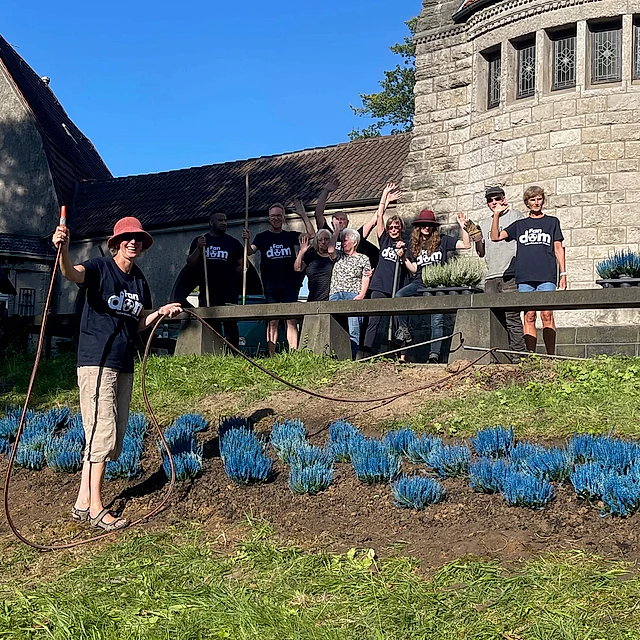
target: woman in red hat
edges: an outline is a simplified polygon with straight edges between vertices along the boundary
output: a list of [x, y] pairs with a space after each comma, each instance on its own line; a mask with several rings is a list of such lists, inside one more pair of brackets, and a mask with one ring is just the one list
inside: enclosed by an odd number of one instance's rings
[[[410, 248], [410, 253], [413, 259], [403, 249], [400, 253], [400, 258], [407, 270], [415, 276], [413, 281], [398, 291], [395, 297], [411, 297], [423, 295], [427, 290], [422, 281], [422, 270], [434, 265], [446, 263], [450, 253], [458, 249], [469, 249], [471, 245], [469, 235], [464, 228], [466, 217], [463, 213], [457, 213], [457, 220], [462, 232], [462, 240], [446, 235], [441, 235], [438, 228], [441, 224], [437, 221], [433, 211], [426, 209], [421, 211], [417, 219], [412, 222], [414, 228], [411, 235]], [[412, 338], [408, 325], [409, 320], [408, 316], [398, 316], [399, 326], [395, 334], [396, 340], [403, 344], [411, 342]], [[431, 324], [431, 339], [441, 338], [443, 334], [444, 320], [444, 314], [430, 314]], [[435, 364], [440, 361], [442, 341], [430, 344], [429, 362]]]
[[66, 226], [58, 226], [53, 237], [54, 244], [61, 247], [60, 270], [66, 279], [79, 285], [85, 290], [85, 300], [82, 312], [78, 344], [78, 366], [77, 370], [82, 418], [85, 435], [82, 476], [79, 492], [72, 513], [72, 519], [77, 522], [89, 521], [92, 526], [109, 531], [126, 527], [127, 520], [115, 517], [104, 508], [101, 494], [106, 461], [117, 459], [120, 454], [128, 417], [133, 381], [135, 347], [134, 339], [137, 332], [149, 326], [162, 315], [173, 317], [182, 310], [179, 304], [171, 303], [150, 312], [151, 298], [147, 281], [135, 261], [154, 242], [135, 217], [124, 217], [117, 222], [107, 243], [112, 255], [91, 259], [74, 266], [69, 258], [69, 233]]

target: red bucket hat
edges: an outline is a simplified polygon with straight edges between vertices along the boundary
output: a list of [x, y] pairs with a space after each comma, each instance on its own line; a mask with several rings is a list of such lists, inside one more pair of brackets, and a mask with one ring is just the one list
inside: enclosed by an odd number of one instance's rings
[[423, 209], [416, 220], [412, 221], [412, 225], [417, 226], [439, 226], [441, 223], [438, 222], [433, 211], [427, 209]]
[[119, 237], [125, 235], [134, 234], [140, 234], [143, 238], [142, 249], [146, 250], [153, 244], [153, 240], [150, 234], [144, 231], [140, 222], [136, 217], [124, 217], [116, 222], [114, 227], [113, 234], [107, 241], [107, 246], [111, 249], [117, 246]]

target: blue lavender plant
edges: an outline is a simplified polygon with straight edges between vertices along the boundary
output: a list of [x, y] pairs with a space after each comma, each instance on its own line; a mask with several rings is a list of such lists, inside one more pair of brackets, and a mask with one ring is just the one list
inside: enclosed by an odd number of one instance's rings
[[138, 437], [126, 433], [123, 440], [122, 451], [116, 460], [108, 461], [106, 465], [105, 476], [107, 480], [111, 481], [119, 478], [126, 479], [132, 479], [140, 476], [143, 472], [141, 461], [143, 453], [143, 441]]
[[296, 448], [292, 450], [285, 461], [292, 466], [310, 466], [316, 464], [333, 465], [334, 459], [333, 451], [330, 446], [322, 448], [304, 442]]
[[506, 475], [510, 472], [510, 467], [508, 461], [502, 457], [496, 460], [482, 457], [469, 463], [468, 472], [471, 488], [475, 491], [483, 493], [498, 493], [502, 491]]
[[71, 473], [77, 472], [82, 466], [82, 455], [85, 444], [85, 436], [80, 413], [73, 414], [69, 413], [66, 419], [66, 426], [61, 432], [56, 432], [47, 439], [44, 449], [45, 458], [48, 466], [56, 471]]
[[422, 434], [421, 436], [407, 442], [406, 453], [409, 460], [414, 464], [423, 463], [427, 463], [431, 456], [436, 451], [440, 451], [443, 447], [442, 437], [429, 434]]
[[461, 476], [466, 474], [472, 457], [469, 447], [465, 445], [447, 445], [440, 448], [434, 448], [426, 461], [427, 466], [434, 470], [442, 477], [454, 477]]
[[595, 436], [588, 434], [577, 434], [572, 437], [568, 447], [573, 453], [574, 460], [580, 463], [594, 461], [599, 462], [606, 466], [615, 468], [624, 473], [633, 465], [640, 461], [640, 445], [636, 442], [627, 441], [610, 435], [602, 436]]
[[605, 481], [603, 486], [602, 497], [605, 507], [604, 513], [608, 512], [612, 515], [625, 516], [633, 515], [640, 507], [640, 483], [637, 478], [630, 475], [611, 475]]
[[220, 451], [225, 473], [234, 481], [243, 484], [262, 482], [268, 480], [272, 472], [272, 461], [266, 454], [267, 443], [252, 431], [245, 428], [234, 428], [227, 431], [220, 439]]
[[[185, 452], [173, 458], [176, 474], [176, 482], [182, 482], [197, 477], [201, 472], [203, 467], [202, 450], [202, 446], [197, 446], [195, 450], [190, 452]], [[169, 459], [166, 456], [163, 460], [163, 469], [168, 478], [172, 477]]]
[[148, 424], [146, 417], [143, 413], [130, 413], [126, 429], [126, 433], [137, 440], [142, 441], [147, 432]]
[[331, 447], [336, 461], [341, 462], [349, 462], [351, 459], [351, 450], [355, 443], [364, 437], [360, 431], [351, 423], [343, 419], [341, 419], [330, 423], [329, 427], [330, 441]]
[[420, 510], [424, 509], [429, 505], [439, 502], [445, 496], [445, 488], [438, 482], [428, 477], [415, 474], [411, 475], [403, 474], [391, 483], [391, 487], [396, 505], [401, 508], [407, 508]]
[[236, 429], [252, 430], [252, 426], [251, 421], [247, 418], [239, 416], [228, 416], [219, 419], [218, 434], [219, 438], [226, 434], [229, 430]]
[[275, 421], [272, 428], [270, 436], [270, 442], [279, 457], [282, 461], [288, 460], [295, 450], [306, 443], [306, 430], [302, 421], [298, 419], [293, 420]]
[[596, 269], [600, 277], [604, 279], [615, 279], [624, 276], [635, 278], [640, 278], [640, 254], [628, 249], [624, 249], [620, 251], [614, 251], [613, 255], [596, 264]]
[[12, 415], [7, 415], [2, 419], [0, 421], [0, 453], [9, 454], [17, 433], [19, 421]]
[[209, 421], [200, 414], [196, 413], [187, 413], [179, 416], [173, 421], [173, 426], [183, 426], [188, 429], [193, 433], [197, 433], [205, 431], [209, 425]]
[[476, 436], [471, 438], [471, 442], [474, 449], [479, 456], [485, 457], [498, 458], [507, 456], [515, 443], [513, 427], [505, 428], [500, 426], [483, 429], [477, 432]]
[[378, 483], [389, 483], [397, 476], [401, 468], [401, 457], [390, 450], [387, 444], [379, 440], [362, 437], [354, 441], [351, 448], [351, 461], [358, 480], [369, 484]]
[[17, 465], [32, 470], [39, 470], [43, 468], [46, 463], [44, 451], [44, 447], [46, 440], [42, 433], [32, 429], [32, 432], [25, 431], [21, 437], [14, 460]]
[[597, 462], [588, 462], [584, 464], [576, 465], [570, 475], [570, 480], [579, 498], [587, 500], [601, 500], [605, 483], [613, 472], [602, 464]]
[[525, 475], [515, 472], [510, 472], [505, 475], [503, 486], [501, 494], [510, 506], [521, 506], [535, 509], [539, 509], [549, 502], [555, 497], [553, 487], [547, 480], [538, 478], [531, 475]]
[[537, 477], [546, 479], [552, 481], [562, 482], [569, 478], [572, 467], [573, 456], [567, 449], [563, 448], [553, 447], [533, 454], [521, 460], [520, 469], [522, 473], [528, 473]]
[[522, 441], [515, 444], [511, 449], [508, 457], [515, 470], [519, 470], [523, 469], [526, 460], [531, 457], [539, 454], [545, 451], [543, 446], [525, 441]]
[[307, 494], [314, 495], [328, 488], [333, 481], [334, 469], [333, 462], [325, 463], [318, 461], [308, 465], [297, 463], [292, 464], [289, 476], [289, 486], [292, 492], [297, 495]]
[[396, 430], [390, 431], [384, 436], [384, 441], [392, 451], [399, 455], [403, 455], [409, 457], [408, 450], [414, 450], [418, 446], [417, 444], [418, 438], [416, 434], [409, 426]]
[[[197, 442], [194, 434], [189, 427], [184, 425], [174, 426], [172, 425], [165, 430], [163, 434], [173, 458], [176, 472], [176, 481], [183, 481], [196, 476], [202, 471], [202, 460], [203, 446]], [[157, 445], [163, 456], [163, 469], [169, 479], [171, 475], [170, 462], [165, 450], [160, 440], [158, 440]]]

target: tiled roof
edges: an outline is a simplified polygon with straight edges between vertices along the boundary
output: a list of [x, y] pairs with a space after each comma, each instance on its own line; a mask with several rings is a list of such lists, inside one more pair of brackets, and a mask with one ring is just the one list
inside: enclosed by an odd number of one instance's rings
[[411, 133], [368, 139], [291, 153], [152, 174], [81, 183], [69, 221], [76, 235], [87, 236], [110, 232], [116, 220], [124, 216], [137, 216], [145, 227], [157, 228], [204, 221], [213, 210], [225, 211], [230, 219], [243, 217], [245, 205], [245, 174], [250, 173], [250, 210], [253, 215], [265, 214], [270, 204], [280, 201], [287, 205], [293, 197], [300, 197], [306, 205], [313, 205], [323, 185], [335, 175], [340, 178], [340, 187], [330, 195], [329, 205], [348, 206], [371, 203], [378, 200], [387, 181], [399, 182], [409, 149]]
[[5, 233], [0, 233], [0, 255], [21, 256], [41, 259], [42, 258], [49, 258], [53, 259], [55, 256], [55, 250], [51, 242], [50, 237], [44, 238], [21, 235], [16, 235]]
[[75, 188], [75, 183], [87, 179], [110, 179], [112, 175], [91, 142], [76, 126], [69, 117], [49, 87], [0, 35], [0, 63], [6, 70], [31, 111], [40, 130], [47, 155], [57, 194], [61, 204], [71, 205]]

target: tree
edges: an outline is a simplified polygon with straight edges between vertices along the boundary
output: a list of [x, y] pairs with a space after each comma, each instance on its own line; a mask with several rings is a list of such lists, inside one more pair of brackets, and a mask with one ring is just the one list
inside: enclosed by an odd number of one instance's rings
[[416, 48], [413, 39], [417, 29], [418, 17], [414, 17], [405, 22], [410, 33], [402, 43], [397, 43], [389, 48], [393, 53], [401, 56], [402, 60], [393, 70], [384, 72], [385, 78], [378, 83], [382, 89], [380, 93], [360, 94], [362, 107], [349, 106], [357, 116], [373, 118], [378, 121], [362, 129], [353, 129], [349, 134], [350, 140], [380, 136], [384, 128], [390, 126], [392, 134], [409, 131], [413, 128], [415, 71], [415, 52]]

